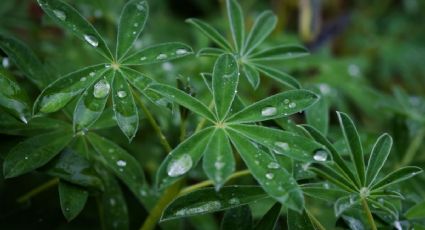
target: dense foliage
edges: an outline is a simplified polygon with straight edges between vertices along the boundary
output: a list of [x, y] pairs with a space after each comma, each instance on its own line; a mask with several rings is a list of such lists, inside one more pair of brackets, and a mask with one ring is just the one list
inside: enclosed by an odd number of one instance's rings
[[[425, 229], [425, 202], [423, 142], [425, 135], [424, 67], [419, 60], [424, 58], [423, 32], [411, 29], [424, 20], [419, 13], [425, 4], [416, 0], [343, 3], [308, 0], [274, 2], [272, 12], [269, 5], [255, 1], [184, 1], [187, 7], [171, 1], [76, 1], [49, 0], [25, 1], [3, 0], [0, 4], [0, 52], [2, 59], [0, 70], [0, 118], [2, 177], [0, 181], [0, 225], [6, 229], [137, 229], [386, 229]], [[338, 12], [337, 7], [345, 7], [348, 12]], [[210, 15], [212, 20], [200, 20]], [[298, 15], [298, 26], [293, 22]]]

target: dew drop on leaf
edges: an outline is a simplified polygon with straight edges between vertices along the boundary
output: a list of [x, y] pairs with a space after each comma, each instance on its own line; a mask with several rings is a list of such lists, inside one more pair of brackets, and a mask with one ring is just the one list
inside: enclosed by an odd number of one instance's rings
[[97, 47], [99, 43], [96, 37], [93, 37], [95, 36], [85, 34], [84, 37], [84, 38], [91, 46], [96, 47]]
[[118, 97], [121, 98], [125, 98], [127, 95], [128, 94], [124, 91], [118, 91], [117, 94]]
[[264, 176], [266, 176], [266, 178], [270, 180], [274, 178], [274, 174], [272, 173], [268, 173]]
[[102, 79], [95, 84], [93, 92], [93, 96], [96, 98], [102, 98], [106, 97], [109, 93], [110, 89], [110, 86], [108, 82], [104, 79]]
[[145, 9], [144, 4], [143, 6], [143, 2], [141, 2], [136, 5], [136, 6], [139, 11], [144, 11]]
[[86, 81], [87, 78], [85, 77], [83, 77], [79, 80], [83, 82]]
[[2, 66], [6, 69], [10, 66], [10, 62], [8, 57], [4, 57], [2, 60]]
[[274, 107], [266, 107], [262, 109], [261, 114], [263, 116], [272, 116], [276, 114], [277, 113], [277, 109]]
[[266, 166], [270, 169], [276, 169], [280, 167], [278, 163], [275, 162], [271, 162]]
[[177, 49], [176, 52], [177, 55], [183, 55], [188, 53], [189, 52], [185, 49]]
[[90, 76], [92, 77], [95, 76], [95, 72], [90, 72], [89, 75]]
[[225, 163], [220, 161], [218, 161], [214, 163], [215, 168], [218, 170], [222, 169], [225, 165]]
[[144, 56], [139, 59], [142, 61], [143, 61], [147, 59], [148, 58]]
[[56, 17], [62, 21], [65, 21], [66, 19], [66, 15], [63, 11], [55, 9], [54, 11], [53, 9], [53, 12]]
[[288, 106], [290, 109], [291, 107], [291, 109], [296, 107], [296, 103], [295, 102], [291, 102]]
[[288, 151], [290, 148], [288, 144], [284, 142], [275, 142], [274, 145], [280, 148], [285, 151]]
[[232, 198], [227, 202], [231, 205], [239, 205], [240, 204], [240, 200], [237, 198]]
[[121, 167], [125, 167], [127, 164], [127, 162], [123, 160], [118, 160], [116, 163], [117, 165]]
[[327, 160], [327, 157], [328, 155], [326, 151], [320, 149], [320, 150], [315, 151], [313, 158], [314, 160], [322, 162]]
[[167, 169], [167, 174], [171, 177], [176, 177], [181, 175], [185, 173], [190, 170], [193, 164], [192, 158], [187, 154], [183, 154], [183, 155], [173, 160], [168, 164]]
[[284, 103], [287, 104], [291, 101], [288, 99], [284, 99]]
[[158, 60], [162, 60], [167, 58], [167, 55], [162, 53], [160, 54], [155, 58]]

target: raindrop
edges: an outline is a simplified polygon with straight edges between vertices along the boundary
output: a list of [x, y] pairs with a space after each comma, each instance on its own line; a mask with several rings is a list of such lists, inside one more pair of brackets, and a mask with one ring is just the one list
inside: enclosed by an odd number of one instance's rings
[[268, 173], [265, 175], [267, 179], [271, 179], [270, 180], [274, 178], [274, 174], [272, 173]]
[[127, 165], [127, 162], [123, 160], [119, 160], [116, 162], [117, 166], [124, 167]]
[[275, 142], [274, 145], [284, 150], [284, 151], [288, 151], [290, 148], [288, 144], [284, 142]]
[[288, 99], [284, 99], [284, 103], [287, 104], [291, 101]]
[[24, 159], [27, 160], [29, 159], [28, 156], [25, 156]]
[[328, 155], [327, 152], [321, 149], [316, 151], [315, 152], [313, 158], [314, 160], [324, 162], [322, 161], [326, 161]]
[[85, 34], [84, 37], [84, 38], [88, 43], [94, 47], [97, 47], [99, 43], [96, 37], [93, 37], [95, 36]]
[[231, 205], [239, 205], [240, 204], [240, 200], [237, 198], [232, 198], [227, 202]]
[[102, 98], [106, 97], [109, 93], [110, 89], [110, 86], [108, 82], [104, 79], [103, 79], [99, 81], [94, 85], [93, 96], [96, 98]]
[[266, 166], [270, 169], [276, 169], [280, 167], [278, 163], [275, 162], [271, 162]]
[[167, 174], [171, 177], [176, 177], [186, 173], [186, 172], [190, 170], [193, 164], [192, 159], [188, 154], [183, 154], [183, 155], [173, 160], [168, 164], [167, 169]]
[[66, 15], [63, 11], [59, 10], [53, 10], [54, 15], [59, 19], [62, 21], [65, 21], [66, 19]]
[[181, 48], [182, 49], [177, 49], [176, 52], [177, 55], [183, 55], [188, 53], [189, 52], [185, 49]]
[[330, 187], [329, 183], [325, 182], [323, 185], [323, 186], [325, 189], [329, 189]]
[[117, 94], [118, 97], [121, 98], [125, 98], [127, 95], [128, 94], [124, 91], [118, 91]]
[[68, 208], [65, 208], [65, 211], [68, 212], [70, 211], [70, 208], [66, 207]]
[[137, 35], [135, 34], [138, 32], [134, 31], [132, 33], [133, 35]]
[[144, 4], [143, 6], [143, 2], [141, 2], [136, 5], [136, 6], [139, 11], [144, 11], [145, 9]]
[[272, 116], [276, 114], [277, 113], [277, 109], [274, 107], [266, 107], [262, 109], [261, 114], [263, 116]]
[[294, 102], [292, 102], [287, 106], [292, 109], [296, 107], [296, 103]]
[[168, 71], [174, 70], [173, 69], [174, 67], [173, 66], [170, 62], [164, 62], [162, 65], [163, 70]]
[[148, 58], [144, 56], [139, 59], [142, 61], [143, 61], [147, 59]]
[[86, 81], [87, 78], [85, 77], [83, 77], [79, 80], [83, 82]]
[[89, 75], [90, 76], [92, 77], [95, 76], [95, 72], [90, 72]]
[[215, 168], [218, 170], [222, 169], [224, 167], [225, 163], [220, 161], [218, 161], [214, 163]]
[[162, 53], [160, 54], [155, 58], [158, 60], [162, 60], [167, 58], [168, 56], [165, 54]]
[[133, 24], [134, 27], [138, 27], [139, 26], [139, 22], [138, 24], [137, 22]]
[[5, 57], [2, 59], [2, 66], [7, 69], [10, 65], [10, 63], [9, 58]]
[[348, 67], [348, 71], [347, 69], [349, 75], [353, 77], [358, 77], [360, 74], [360, 68], [358, 66], [354, 64], [350, 64]]

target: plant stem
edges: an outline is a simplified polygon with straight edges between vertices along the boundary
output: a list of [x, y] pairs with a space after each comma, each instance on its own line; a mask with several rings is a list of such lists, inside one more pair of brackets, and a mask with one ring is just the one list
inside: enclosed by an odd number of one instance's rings
[[377, 230], [377, 228], [374, 221], [373, 217], [366, 200], [367, 199], [363, 198], [361, 200], [363, 208], [366, 213], [368, 220], [368, 221], [370, 225], [372, 230]]
[[149, 110], [147, 108], [144, 103], [139, 96], [134, 93], [134, 97], [143, 111], [154, 130], [158, 136], [161, 144], [168, 154], [169, 153], [170, 153], [172, 149], [165, 136], [162, 132], [160, 127], [153, 117]]
[[25, 194], [19, 197], [17, 200], [18, 203], [23, 203], [35, 196], [44, 191], [58, 184], [59, 182], [59, 178], [54, 178], [50, 180], [31, 190]]
[[404, 166], [410, 164], [410, 162], [414, 159], [415, 155], [422, 143], [422, 141], [425, 135], [425, 128], [422, 128], [417, 134], [412, 141], [407, 149], [401, 162], [399, 166]]

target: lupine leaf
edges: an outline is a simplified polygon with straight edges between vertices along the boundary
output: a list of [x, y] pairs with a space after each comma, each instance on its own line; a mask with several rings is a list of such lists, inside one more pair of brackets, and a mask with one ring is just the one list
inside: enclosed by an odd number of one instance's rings
[[225, 132], [222, 128], [216, 128], [216, 129], [210, 138], [205, 150], [203, 158], [203, 168], [208, 177], [213, 181], [216, 188], [218, 190], [222, 187], [227, 178], [234, 172], [235, 167], [235, 163], [231, 146]]
[[163, 43], [147, 47], [127, 57], [122, 61], [123, 65], [145, 65], [166, 62], [193, 54], [192, 49], [188, 45], [178, 42], [170, 42], [166, 43]]
[[327, 132], [328, 132], [329, 118], [329, 107], [327, 102], [324, 96], [322, 94], [321, 96], [317, 102], [308, 109], [306, 111], [306, 116], [307, 124], [308, 124], [314, 127], [326, 136]]
[[233, 124], [228, 127], [238, 132], [255, 142], [265, 146], [272, 149], [275, 154], [281, 154], [289, 157], [293, 159], [304, 161], [315, 161], [313, 158], [314, 152], [319, 149], [323, 149], [322, 145], [319, 144], [302, 136], [296, 135], [291, 132], [284, 131], [277, 129], [254, 125], [237, 124]]
[[214, 66], [213, 74], [212, 79], [212, 85], [213, 95], [217, 116], [219, 120], [223, 120], [225, 118], [229, 111], [237, 91], [237, 89], [239, 78], [239, 73], [238, 66], [232, 54], [222, 54], [217, 60]]
[[405, 216], [409, 219], [421, 219], [425, 218], [425, 201], [422, 201], [422, 202], [415, 205], [408, 210], [407, 211], [405, 214]]
[[287, 215], [287, 222], [288, 230], [316, 230], [309, 217], [305, 211], [304, 210], [301, 214], [291, 210], [288, 210]]
[[217, 57], [226, 52], [225, 50], [219, 48], [215, 48], [205, 47], [207, 48], [203, 48], [198, 51], [197, 56], [206, 56]]
[[32, 136], [49, 131], [60, 129], [72, 129], [72, 126], [68, 123], [64, 121], [50, 118], [46, 117], [33, 117], [30, 121], [29, 119], [28, 124], [21, 123], [13, 117], [7, 113], [0, 113], [0, 133], [11, 135], [28, 136]]
[[103, 39], [96, 29], [76, 10], [72, 7], [66, 3], [60, 0], [37, 0], [44, 12], [58, 24], [67, 29], [80, 39], [84, 41], [102, 55], [109, 60], [111, 61], [112, 55], [108, 47]]
[[305, 90], [291, 90], [282, 93], [276, 94], [246, 107], [242, 110], [234, 114], [226, 120], [228, 121], [226, 122], [237, 123], [255, 122], [274, 119], [287, 116], [302, 111], [317, 101], [317, 96], [313, 93], [309, 91]]
[[393, 142], [391, 137], [387, 134], [382, 134], [378, 139], [373, 147], [371, 155], [368, 162], [366, 175], [367, 177], [367, 184], [369, 185], [373, 183], [381, 169], [385, 163], [389, 154], [391, 150], [392, 144]]
[[259, 73], [254, 66], [253, 66], [249, 64], [243, 64], [242, 68], [241, 69], [242, 74], [248, 79], [248, 81], [254, 89], [257, 89], [260, 83], [260, 77]]
[[225, 50], [230, 52], [233, 50], [231, 46], [221, 34], [214, 28], [208, 24], [200, 20], [192, 18], [186, 20], [186, 22], [187, 22], [193, 25], [206, 36], [216, 43], [219, 46]]
[[121, 13], [119, 21], [117, 38], [116, 53], [116, 58], [120, 58], [124, 56], [129, 50], [144, 28], [149, 14], [149, 9], [147, 1], [133, 0], [126, 3]]
[[330, 187], [330, 185], [326, 182], [324, 183], [316, 183], [302, 184], [301, 187], [305, 195], [309, 196], [313, 198], [316, 198], [330, 202], [335, 202], [338, 197], [343, 197], [341, 196], [347, 195], [347, 192], [339, 189], [335, 189], [334, 187]]
[[300, 89], [301, 87], [300, 83], [294, 78], [291, 76], [281, 71], [274, 68], [263, 65], [257, 63], [253, 63], [253, 64], [260, 72], [269, 77], [288, 87], [292, 89]]
[[359, 197], [354, 195], [348, 195], [350, 196], [345, 196], [340, 198], [335, 202], [334, 206], [334, 210], [335, 216], [339, 216], [346, 211], [354, 206], [359, 204]]
[[120, 128], [130, 141], [132, 140], [138, 130], [139, 118], [136, 105], [134, 101], [132, 92], [129, 85], [124, 77], [121, 72], [117, 72], [114, 78], [112, 85], [112, 91], [113, 107], [115, 114], [116, 121]]
[[30, 104], [28, 96], [25, 90], [24, 90], [12, 79], [7, 76], [6, 72], [3, 72], [0, 68], [0, 106], [5, 110], [20, 120], [24, 123], [28, 123], [30, 116]]
[[277, 202], [273, 205], [261, 219], [256, 225], [254, 229], [257, 230], [271, 230], [275, 229], [275, 226], [278, 219], [280, 215], [281, 207], [282, 209], [282, 204]]
[[162, 84], [154, 84], [148, 88], [164, 96], [165, 97], [169, 98], [178, 104], [203, 117], [206, 118], [211, 121], [215, 121], [216, 120], [214, 115], [202, 102], [180, 90], [170, 86]]
[[87, 88], [78, 101], [74, 111], [73, 120], [73, 125], [75, 131], [87, 129], [96, 122], [103, 112], [111, 90], [111, 84], [115, 75], [115, 71], [108, 71], [100, 77], [98, 81], [94, 82], [89, 88]]
[[237, 51], [241, 51], [244, 47], [243, 48], [244, 42], [245, 30], [243, 13], [241, 7], [236, 0], [226, 0], [227, 11], [228, 17], [229, 22], [233, 40], [234, 42], [234, 47], [235, 47]]
[[59, 193], [61, 208], [63, 214], [68, 221], [73, 220], [83, 209], [86, 203], [88, 196], [88, 192], [81, 187], [69, 183], [64, 181], [59, 181]]
[[36, 85], [40, 89], [41, 89], [51, 82], [54, 79], [43, 69], [43, 65], [31, 49], [21, 42], [13, 38], [8, 37], [0, 33], [0, 50], [1, 48], [19, 68], [25, 74], [26, 78]]
[[248, 205], [243, 205], [238, 207], [227, 210], [224, 214], [221, 224], [220, 229], [222, 230], [226, 230], [230, 229], [235, 230], [248, 230], [252, 229], [252, 216], [251, 211]]
[[391, 215], [392, 217], [392, 218], [396, 219], [399, 217], [399, 213], [396, 207], [389, 202], [381, 198], [381, 200], [376, 201], [372, 199], [367, 199], [367, 203], [368, 201], [371, 205], [372, 212], [383, 211]]
[[113, 142], [97, 135], [94, 133], [88, 133], [88, 139], [89, 141], [101, 158], [102, 162], [106, 168], [110, 170], [119, 178], [124, 182], [138, 199], [143, 203], [146, 195], [146, 185], [144, 173], [142, 168], [137, 160], [131, 155], [129, 153]]
[[276, 25], [277, 21], [277, 17], [270, 11], [266, 11], [262, 13], [261, 13], [256, 19], [254, 24], [245, 42], [245, 53], [248, 54], [252, 52], [259, 44], [261, 44], [274, 29]]
[[269, 154], [256, 147], [255, 145], [246, 138], [242, 136], [238, 133], [230, 130], [228, 130], [232, 142], [238, 151], [241, 157], [249, 169], [251, 173], [268, 194], [287, 207], [298, 211], [302, 210], [304, 206], [304, 198], [301, 190], [294, 178], [283, 168], [279, 166], [275, 167], [277, 163]]
[[195, 167], [202, 156], [208, 143], [209, 138], [213, 131], [213, 128], [207, 128], [190, 137], [176, 147], [162, 162], [157, 172], [156, 180], [157, 186], [161, 189], [166, 187], [176, 181], [194, 167]]
[[348, 146], [350, 151], [350, 155], [356, 169], [357, 175], [361, 185], [365, 185], [365, 166], [362, 146], [361, 144], [359, 135], [355, 126], [352, 120], [345, 113], [337, 112], [339, 120], [345, 139], [346, 143]]
[[260, 51], [250, 55], [249, 58], [252, 61], [258, 62], [271, 61], [282, 61], [288, 59], [300, 57], [308, 55], [309, 53], [307, 49], [301, 46], [295, 45], [281, 45], [279, 46], [278, 46], [263, 50]]
[[397, 169], [383, 178], [377, 181], [373, 184], [371, 189], [374, 190], [382, 189], [396, 183], [398, 183], [408, 179], [420, 173], [422, 173], [423, 170], [421, 168], [414, 166], [408, 166]]
[[225, 186], [218, 192], [213, 188], [205, 188], [197, 190], [188, 194], [183, 195], [175, 199], [165, 210], [161, 218], [162, 221], [178, 218], [214, 212], [236, 207], [241, 206], [260, 199], [267, 197], [267, 194], [258, 186]]
[[62, 108], [66, 105], [75, 97], [80, 94], [94, 82], [102, 76], [105, 70], [103, 65], [95, 65], [97, 66], [92, 66], [73, 72], [62, 77], [47, 86], [38, 97], [35, 103], [34, 108], [34, 113], [40, 111], [44, 113], [48, 113], [57, 111]]
[[60, 131], [53, 132], [32, 137], [20, 143], [10, 150], [3, 163], [3, 173], [6, 178], [12, 178], [24, 174], [44, 165], [60, 152], [72, 139], [72, 132], [69, 130], [62, 130]]
[[354, 185], [352, 181], [350, 181], [334, 169], [333, 167], [325, 165], [321, 165], [321, 167], [317, 166], [316, 167], [312, 166], [311, 169], [314, 173], [318, 174], [321, 177], [327, 180], [348, 192], [354, 192], [357, 190], [355, 184]]

